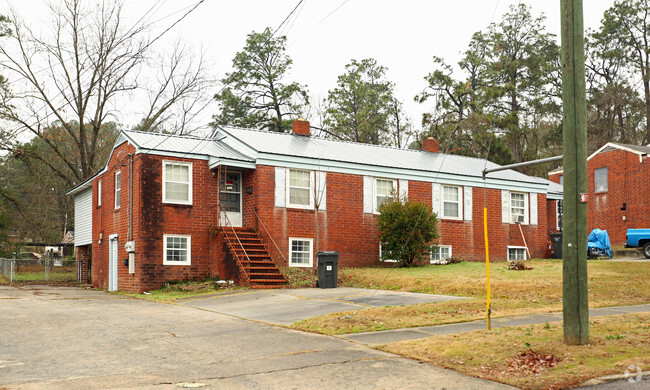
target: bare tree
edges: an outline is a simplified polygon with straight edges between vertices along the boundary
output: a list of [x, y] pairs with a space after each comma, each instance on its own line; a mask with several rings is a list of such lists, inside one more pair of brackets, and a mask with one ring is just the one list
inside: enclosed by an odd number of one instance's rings
[[[159, 37], [152, 39], [147, 35], [147, 26], [136, 25], [126, 30], [123, 25], [122, 3], [113, 1], [85, 2], [78, 0], [64, 0], [60, 5], [50, 5], [51, 25], [47, 38], [33, 30], [14, 12], [8, 22], [10, 33], [0, 48], [0, 66], [10, 81], [11, 92], [6, 98], [1, 117], [9, 124], [0, 131], [0, 148], [10, 150], [16, 147], [15, 136], [24, 133], [40, 138], [63, 163], [70, 182], [78, 182], [93, 174], [104, 162], [98, 156], [98, 149], [101, 142], [102, 126], [109, 122], [122, 122], [124, 112], [140, 110], [142, 119], [136, 129], [189, 133], [188, 123], [202, 107], [199, 101], [208, 95], [206, 90], [210, 80], [203, 76], [205, 64], [203, 58], [195, 59], [179, 44], [163, 60], [152, 53], [152, 45]], [[65, 139], [55, 139], [49, 129], [55, 126], [63, 127]], [[76, 153], [68, 153], [61, 146], [62, 142], [74, 145]]]

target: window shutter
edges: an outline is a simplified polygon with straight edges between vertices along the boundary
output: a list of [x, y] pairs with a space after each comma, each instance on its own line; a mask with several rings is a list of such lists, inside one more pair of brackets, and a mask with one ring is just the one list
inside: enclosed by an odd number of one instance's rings
[[405, 198], [403, 199], [408, 199], [408, 180], [399, 180], [399, 193], [400, 197]]
[[509, 191], [505, 190], [502, 190], [502, 223], [510, 223], [510, 195]]
[[432, 183], [432, 211], [437, 214], [438, 218], [439, 220], [441, 216], [441, 184], [437, 183]]
[[472, 219], [473, 209], [473, 201], [472, 197], [473, 193], [473, 187], [467, 186], [464, 187], [464, 220], [469, 221], [473, 220]]
[[275, 207], [286, 207], [286, 180], [287, 172], [286, 168], [279, 167], [275, 167]]
[[363, 176], [363, 212], [373, 214], [373, 177], [367, 176]]
[[530, 224], [533, 225], [538, 225], [538, 200], [537, 198], [538, 194], [536, 193], [530, 193]]
[[315, 172], [316, 188], [316, 192], [317, 196], [316, 201], [319, 206], [319, 210], [326, 210], [326, 172], [322, 171]]

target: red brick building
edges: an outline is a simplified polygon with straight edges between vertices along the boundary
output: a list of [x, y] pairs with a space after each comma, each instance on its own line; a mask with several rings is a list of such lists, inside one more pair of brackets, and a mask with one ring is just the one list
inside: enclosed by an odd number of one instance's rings
[[[650, 180], [650, 162], [648, 158], [650, 147], [644, 146], [621, 144], [609, 142], [588, 157], [587, 165], [588, 173], [588, 231], [598, 228], [607, 231], [612, 245], [623, 245], [625, 241], [625, 235], [628, 228], [650, 228]], [[558, 183], [562, 183], [563, 169], [559, 168], [549, 172], [549, 180]]]
[[308, 122], [297, 121], [292, 135], [223, 127], [210, 139], [128, 131], [122, 132], [104, 169], [68, 192], [75, 196], [75, 213], [77, 257], [83, 264], [84, 275], [99, 289], [141, 291], [156, 288], [167, 281], [217, 277], [259, 287], [282, 283], [282, 276], [275, 267], [314, 267], [317, 251], [339, 251], [339, 267], [378, 265], [380, 249], [375, 222], [377, 205], [394, 189], [407, 198], [428, 203], [438, 215], [440, 237], [433, 258], [457, 257], [472, 261], [484, 259], [483, 208], [487, 206], [491, 260], [528, 258], [526, 245], [531, 257], [546, 257], [548, 248], [548, 204], [549, 181], [508, 170], [483, 177], [482, 170], [497, 166], [479, 159], [439, 153], [437, 141], [426, 139], [423, 151], [405, 150], [310, 137]]

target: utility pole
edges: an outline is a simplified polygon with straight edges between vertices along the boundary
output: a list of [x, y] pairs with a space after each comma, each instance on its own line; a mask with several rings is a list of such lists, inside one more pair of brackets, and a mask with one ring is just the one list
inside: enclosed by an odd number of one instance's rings
[[563, 202], [564, 206], [563, 253], [563, 321], [565, 343], [571, 345], [583, 345], [589, 343], [588, 291], [587, 266], [587, 147], [584, 49], [583, 0], [561, 0], [562, 23], [561, 48], [563, 96], [563, 126], [564, 182]]

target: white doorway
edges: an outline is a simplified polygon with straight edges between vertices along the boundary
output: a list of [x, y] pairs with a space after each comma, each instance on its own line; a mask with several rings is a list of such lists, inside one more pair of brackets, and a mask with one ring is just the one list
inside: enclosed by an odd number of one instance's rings
[[235, 172], [227, 172], [222, 178], [220, 187], [221, 191], [220, 197], [221, 203], [221, 225], [226, 226], [243, 227], [242, 196], [242, 172], [233, 171]]
[[108, 285], [108, 291], [117, 291], [118, 287], [118, 235], [114, 234], [109, 236], [109, 262]]

